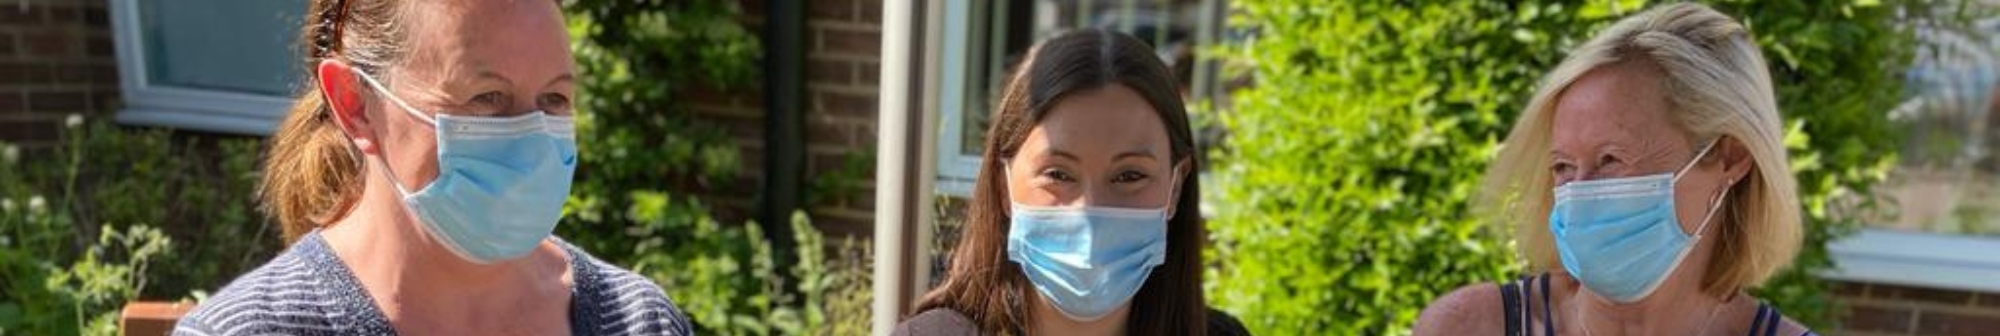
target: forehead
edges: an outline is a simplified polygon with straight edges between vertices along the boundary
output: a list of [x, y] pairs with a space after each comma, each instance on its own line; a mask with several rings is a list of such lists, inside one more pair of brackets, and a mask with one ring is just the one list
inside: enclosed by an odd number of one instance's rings
[[1053, 147], [1080, 155], [1103, 155], [1134, 150], [1151, 150], [1153, 155], [1164, 158], [1168, 147], [1166, 127], [1155, 108], [1137, 92], [1124, 85], [1115, 84], [1068, 93], [1055, 102], [1030, 132], [1028, 141], [1023, 145], [1024, 152], [1032, 152], [1039, 147]]
[[405, 22], [410, 40], [410, 64], [499, 71], [514, 68], [530, 68], [559, 66], [566, 69], [570, 63], [566, 31], [557, 3], [546, 0], [450, 0], [446, 1], [415, 1], [405, 14]]
[[1682, 137], [1679, 123], [1671, 118], [1670, 105], [1660, 82], [1661, 74], [1651, 63], [1627, 61], [1608, 64], [1587, 72], [1569, 85], [1558, 98], [1553, 110], [1552, 138], [1560, 152], [1567, 145], [1659, 141]]

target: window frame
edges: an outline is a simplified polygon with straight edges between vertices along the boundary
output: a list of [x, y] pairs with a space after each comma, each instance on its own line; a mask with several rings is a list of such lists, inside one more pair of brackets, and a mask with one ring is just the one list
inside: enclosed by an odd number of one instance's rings
[[265, 136], [273, 131], [292, 105], [294, 97], [223, 90], [193, 88], [153, 82], [150, 78], [140, 12], [140, 0], [110, 0], [111, 27], [119, 75], [120, 94], [125, 105], [116, 112], [114, 121], [126, 125], [153, 126], [222, 133]]
[[[939, 117], [936, 163], [936, 192], [941, 195], [969, 198], [983, 160], [980, 155], [963, 153], [967, 132], [977, 132], [966, 128], [970, 113], [991, 113], [989, 104], [1005, 84], [1006, 68], [990, 58], [1004, 57], [1004, 50], [1011, 37], [1007, 29], [996, 29], [994, 23], [1007, 19], [1012, 14], [1024, 14], [1033, 18], [1034, 22], [1026, 22], [1028, 33], [1038, 35], [1065, 20], [1087, 21], [1092, 18], [1089, 9], [1078, 12], [1074, 18], [1062, 17], [1046, 8], [1038, 6], [1042, 0], [1036, 0], [1027, 13], [1009, 13], [997, 9], [1005, 6], [982, 2], [945, 2], [940, 11], [942, 40], [936, 47], [940, 60], [935, 73], [927, 74], [938, 79], [938, 101]], [[1191, 37], [1197, 46], [1212, 45], [1224, 16], [1218, 10], [1223, 7], [1224, 0], [1200, 0], [1197, 8], [1206, 20], [1199, 20]], [[1206, 58], [1197, 57], [1193, 83], [1196, 100], [1209, 99], [1213, 90], [1214, 63]], [[1094, 5], [1096, 1], [1085, 1], [1077, 5], [1087, 8]], [[971, 85], [972, 81], [987, 81], [985, 86]], [[1129, 9], [1136, 5], [1128, 0], [1122, 5]], [[1031, 36], [1030, 44], [1045, 36]], [[998, 30], [989, 35], [987, 30]]]
[[2000, 292], [2000, 258], [1991, 257], [2000, 254], [2000, 238], [1993, 237], [1902, 231], [1877, 228], [1863, 228], [1856, 234], [1828, 243], [1828, 253], [1837, 266], [1820, 274], [1821, 278], [1854, 282], [1903, 285], [1993, 293]]

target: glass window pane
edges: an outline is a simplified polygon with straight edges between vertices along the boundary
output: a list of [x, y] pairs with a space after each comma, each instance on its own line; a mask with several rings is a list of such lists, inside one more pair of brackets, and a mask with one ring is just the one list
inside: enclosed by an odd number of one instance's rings
[[[1077, 1], [1038, 0], [980, 2], [981, 12], [975, 15], [969, 56], [973, 71], [967, 76], [966, 93], [959, 154], [969, 156], [981, 156], [991, 113], [1011, 71], [1032, 44], [1070, 30], [1084, 28], [1107, 28], [1125, 32], [1152, 43], [1170, 66], [1175, 62], [1192, 62], [1191, 53], [1196, 26], [1191, 18], [1199, 17], [1201, 3], [1197, 0], [1123, 0]], [[1191, 84], [1183, 79], [1183, 87]]]
[[1924, 48], [1917, 48], [1914, 63], [1907, 76], [1911, 98], [1891, 114], [1907, 128], [1900, 152], [1901, 165], [1893, 172], [1887, 185], [1899, 211], [1892, 220], [1877, 221], [1876, 226], [1901, 230], [1970, 235], [2000, 236], [2000, 154], [1992, 147], [2000, 144], [2000, 117], [1994, 110], [2000, 106], [1995, 94], [2000, 88], [2000, 43], [1995, 43], [2000, 36], [2000, 19], [1987, 19], [1987, 23], [1964, 27], [1919, 26], [1915, 31]]
[[193, 0], [149, 1], [141, 0], [139, 15], [147, 79], [154, 85], [284, 96], [292, 94], [292, 85], [297, 77], [295, 65], [301, 57], [294, 48], [306, 4], [298, 1], [244, 0]]

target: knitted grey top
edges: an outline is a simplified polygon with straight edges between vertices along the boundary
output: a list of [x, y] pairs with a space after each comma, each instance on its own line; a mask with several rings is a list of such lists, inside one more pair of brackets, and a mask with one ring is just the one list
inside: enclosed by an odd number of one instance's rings
[[[238, 278], [179, 320], [174, 335], [390, 335], [396, 333], [350, 272], [315, 231], [304, 236], [286, 251], [266, 264]], [[656, 284], [645, 278], [592, 257], [576, 247], [557, 239], [558, 244], [570, 255], [573, 277], [569, 315], [572, 335], [692, 335], [687, 319]]]

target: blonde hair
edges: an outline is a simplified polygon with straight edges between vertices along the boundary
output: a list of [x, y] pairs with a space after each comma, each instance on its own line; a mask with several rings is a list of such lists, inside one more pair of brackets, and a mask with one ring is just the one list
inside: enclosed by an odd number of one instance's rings
[[1701, 288], [1712, 295], [1759, 285], [1790, 262], [1800, 246], [1802, 224], [1794, 180], [1788, 168], [1782, 123], [1767, 67], [1755, 42], [1742, 24], [1702, 4], [1680, 3], [1657, 7], [1623, 19], [1571, 53], [1543, 82], [1510, 132], [1489, 172], [1475, 209], [1500, 214], [1504, 225], [1512, 225], [1519, 251], [1535, 272], [1546, 271], [1560, 266], [1547, 220], [1552, 203], [1553, 173], [1549, 170], [1553, 106], [1569, 85], [1591, 70], [1629, 60], [1654, 64], [1672, 115], [1696, 142], [1728, 136], [1746, 146], [1755, 166], [1744, 179], [1730, 187], [1718, 224], [1715, 259], [1726, 261], [1710, 263]]
[[400, 15], [402, 0], [312, 0], [307, 10], [314, 18], [306, 20], [301, 36], [305, 71], [298, 97], [271, 138], [259, 191], [262, 210], [277, 219], [287, 245], [315, 228], [343, 217], [359, 196], [363, 179], [360, 156], [335, 122], [320, 88], [316, 69], [321, 60], [336, 59], [357, 68], [379, 74], [403, 54]]

